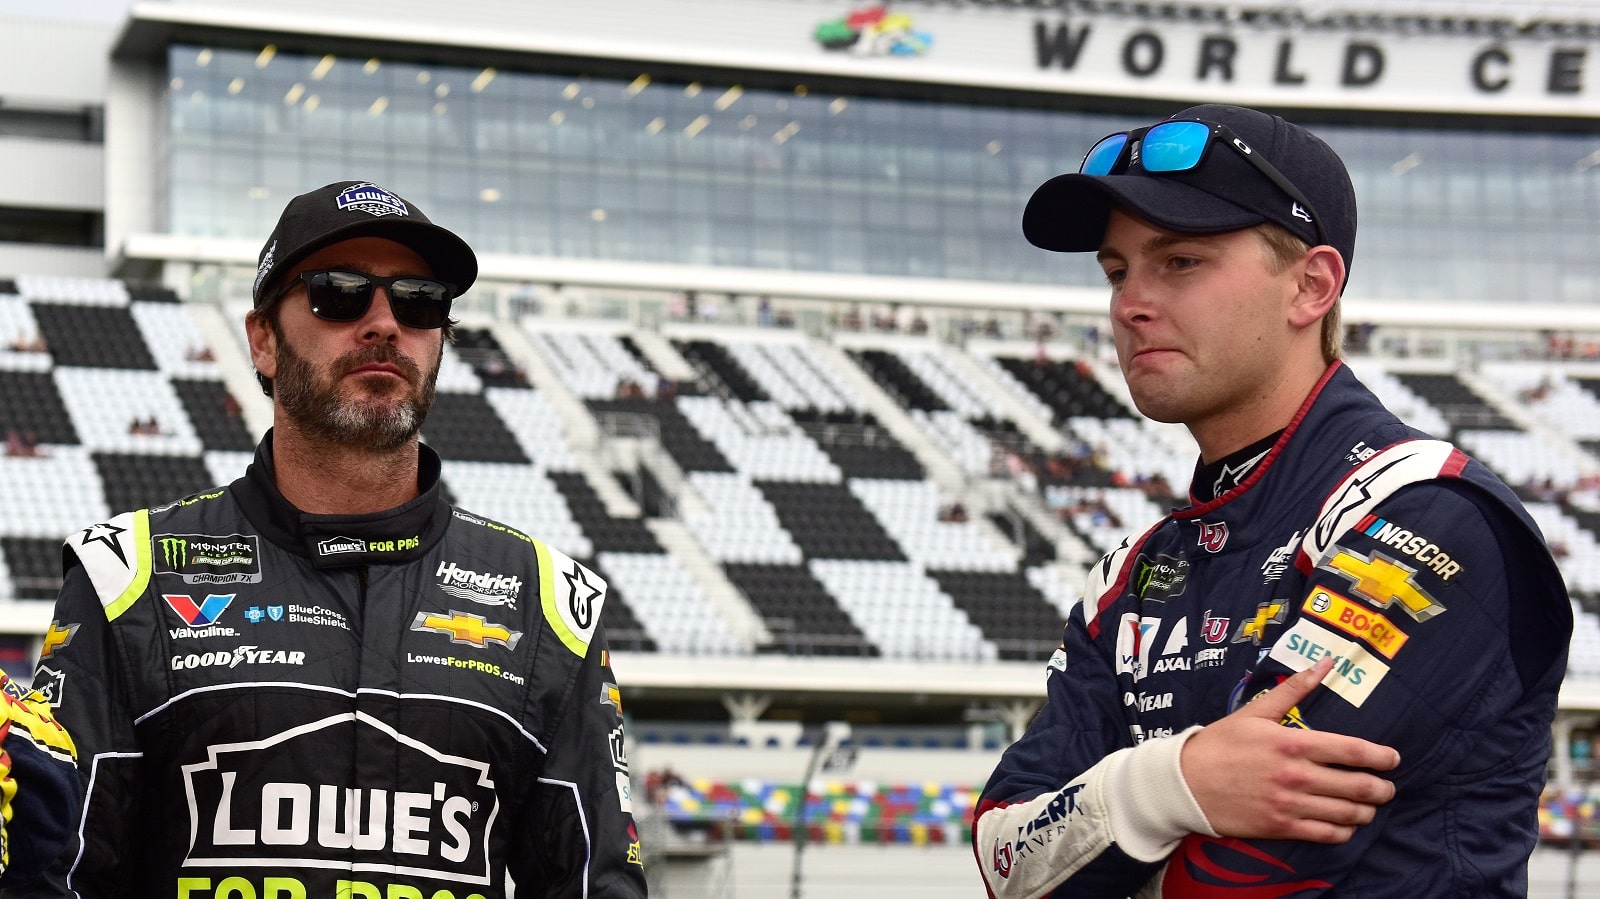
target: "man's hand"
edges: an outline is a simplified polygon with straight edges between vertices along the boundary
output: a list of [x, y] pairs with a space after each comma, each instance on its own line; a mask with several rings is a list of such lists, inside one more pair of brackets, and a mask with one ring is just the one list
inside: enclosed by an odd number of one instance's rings
[[1308, 670], [1300, 672], [1228, 716], [1201, 729], [1190, 738], [1182, 750], [1180, 764], [1185, 781], [1214, 829], [1224, 836], [1248, 839], [1289, 839], [1335, 844], [1350, 840], [1357, 826], [1371, 822], [1378, 806], [1394, 798], [1394, 784], [1366, 771], [1387, 771], [1399, 766], [1399, 754], [1392, 748], [1346, 735], [1283, 727], [1280, 722], [1290, 710], [1316, 688], [1333, 666], [1327, 657]]

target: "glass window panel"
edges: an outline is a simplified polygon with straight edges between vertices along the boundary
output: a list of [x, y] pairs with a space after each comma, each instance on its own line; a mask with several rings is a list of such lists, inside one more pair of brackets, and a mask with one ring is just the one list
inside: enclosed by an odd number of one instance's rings
[[[633, 79], [503, 70], [485, 84], [481, 68], [403, 59], [344, 58], [281, 52], [264, 68], [255, 68], [258, 48], [170, 47], [164, 218], [177, 233], [260, 239], [286, 197], [335, 180], [369, 177], [400, 191], [485, 251], [853, 272], [1092, 284], [1101, 280], [1090, 258], [1040, 253], [1017, 233], [1021, 208], [1039, 182], [1075, 167], [1086, 147], [1103, 134], [1147, 123], [1146, 117], [862, 96], [746, 88], [735, 102], [716, 108], [728, 84], [654, 82], [641, 91], [628, 88]], [[1515, 127], [1478, 133], [1454, 129], [1331, 125], [1312, 127], [1346, 157], [1361, 203], [1362, 232], [1350, 291], [1367, 295], [1594, 302], [1600, 280], [1600, 174], [1595, 137]]]

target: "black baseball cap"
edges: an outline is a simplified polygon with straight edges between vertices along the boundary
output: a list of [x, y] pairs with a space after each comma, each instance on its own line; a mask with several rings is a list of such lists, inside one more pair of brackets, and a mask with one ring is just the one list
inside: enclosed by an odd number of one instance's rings
[[331, 244], [358, 237], [382, 237], [414, 249], [428, 264], [434, 277], [455, 286], [460, 295], [475, 281], [478, 269], [475, 254], [466, 242], [449, 230], [432, 223], [422, 211], [394, 193], [371, 182], [348, 181], [331, 184], [291, 199], [258, 257], [258, 271], [252, 290], [254, 308], [260, 309], [272, 295], [269, 289], [279, 278], [307, 256]]
[[[1095, 176], [1074, 173], [1055, 176], [1035, 190], [1023, 214], [1023, 232], [1030, 242], [1044, 249], [1063, 252], [1088, 252], [1100, 249], [1111, 208], [1119, 206], [1162, 228], [1189, 234], [1224, 233], [1272, 221], [1314, 246], [1320, 243], [1315, 225], [1294, 214], [1295, 202], [1239, 154], [1228, 147], [1211, 147], [1197, 168], [1182, 172], [1151, 174], [1134, 163], [1121, 173]], [[1188, 108], [1170, 117], [1177, 120], [1192, 119], [1228, 127], [1304, 194], [1319, 218], [1327, 242], [1341, 254], [1348, 270], [1352, 264], [1357, 222], [1354, 189], [1343, 161], [1325, 142], [1307, 130], [1276, 115], [1231, 105], [1207, 104]]]

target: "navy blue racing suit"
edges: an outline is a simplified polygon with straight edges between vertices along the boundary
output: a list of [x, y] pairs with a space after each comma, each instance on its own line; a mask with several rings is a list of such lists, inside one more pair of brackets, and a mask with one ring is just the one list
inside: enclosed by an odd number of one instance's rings
[[[1179, 508], [1098, 562], [1047, 671], [1048, 702], [1023, 737], [1006, 751], [980, 797], [973, 847], [991, 895], [1000, 897], [1360, 897], [1364, 899], [1526, 895], [1526, 863], [1537, 837], [1537, 811], [1571, 627], [1571, 606], [1560, 574], [1535, 525], [1510, 490], [1481, 464], [1401, 423], [1340, 363], [1333, 364], [1280, 438], [1246, 479], [1214, 500]], [[1395, 797], [1344, 845], [1218, 837], [1185, 784], [1177, 760], [1185, 738], [1326, 655], [1335, 658], [1333, 671], [1282, 724], [1354, 735], [1399, 750]]]

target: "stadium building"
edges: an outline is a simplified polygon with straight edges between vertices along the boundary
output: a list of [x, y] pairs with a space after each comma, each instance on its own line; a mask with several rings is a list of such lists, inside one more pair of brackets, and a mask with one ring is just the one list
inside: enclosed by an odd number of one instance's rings
[[[1562, 787], [1587, 782], [1600, 702], [1600, 10], [1593, 2], [1370, 0], [1204, 3], [1103, 0], [593, 0], [582, 3], [165, 0], [137, 3], [116, 23], [4, 20], [0, 38], [0, 424], [8, 445], [0, 470], [0, 664], [23, 677], [60, 636], [50, 619], [62, 537], [94, 521], [236, 478], [271, 414], [250, 373], [240, 327], [261, 242], [289, 197], [334, 180], [368, 179], [409, 197], [479, 250], [482, 276], [456, 307], [464, 324], [423, 437], [445, 458], [445, 481], [460, 505], [538, 535], [605, 574], [614, 591], [606, 615], [636, 741], [635, 782], [670, 767], [690, 782], [650, 784], [682, 832], [755, 841], [739, 870], [768, 867], [762, 846], [793, 834], [796, 784], [819, 747], [850, 741], [805, 833], [822, 842], [948, 843], [959, 857], [974, 790], [1043, 698], [1042, 671], [1086, 566], [1185, 488], [1195, 452], [1187, 435], [1137, 418], [1105, 345], [1105, 289], [1093, 260], [1035, 250], [1020, 235], [1021, 208], [1035, 185], [1075, 167], [1093, 140], [1199, 102], [1231, 102], [1279, 110], [1323, 135], [1350, 165], [1363, 215], [1345, 307], [1353, 366], [1403, 418], [1462, 445], [1519, 487], [1560, 555], [1580, 613], [1554, 771]], [[1576, 825], [1553, 803], [1549, 837], [1571, 840]], [[706, 866], [695, 890], [733, 882]]]

